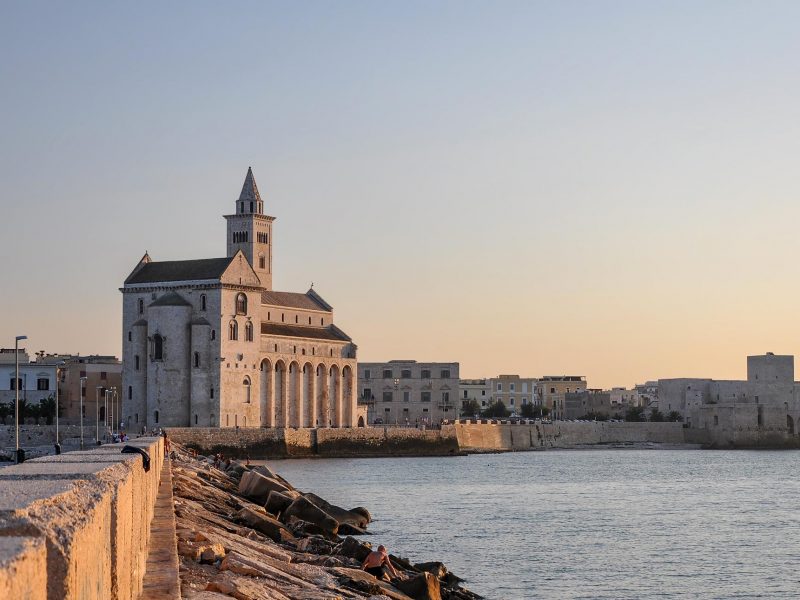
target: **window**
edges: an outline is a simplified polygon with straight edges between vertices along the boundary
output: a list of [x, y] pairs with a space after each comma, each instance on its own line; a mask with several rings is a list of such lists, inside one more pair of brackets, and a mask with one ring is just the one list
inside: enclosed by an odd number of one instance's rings
[[407, 402], [406, 403], [410, 402], [410, 392], [408, 391], [404, 391], [403, 394], [403, 402]]
[[510, 391], [513, 392], [515, 391], [515, 385], [516, 384], [512, 383], [510, 385]]
[[238, 323], [234, 320], [229, 323], [229, 340], [238, 340]]
[[550, 393], [553, 394], [555, 394], [555, 388], [553, 387], [550, 388]]
[[468, 397], [468, 391], [466, 390], [464, 390], [463, 394], [463, 398], [467, 399]]
[[386, 402], [392, 402], [393, 398], [393, 392], [391, 391], [384, 391], [383, 394], [383, 401]]
[[210, 389], [210, 396], [209, 396], [212, 400], [214, 397], [214, 389], [212, 386]]
[[312, 318], [310, 317], [308, 317], [308, 324], [311, 325], [312, 323]]
[[510, 406], [514, 406], [514, 398], [511, 398], [509, 402]]
[[37, 390], [42, 391], [50, 390], [49, 389], [49, 379], [47, 378], [38, 378], [37, 381]]
[[194, 352], [193, 357], [193, 364], [195, 368], [199, 368], [200, 366], [200, 356], [198, 352]]
[[265, 258], [262, 254], [260, 257], [259, 255], [259, 268], [263, 270], [264, 268], [265, 270]]
[[298, 324], [299, 324], [299, 317], [297, 314], [295, 317], [295, 323]]
[[446, 370], [441, 370], [440, 375], [441, 378], [444, 379], [449, 379], [450, 377], [450, 370], [444, 369]]
[[248, 321], [245, 325], [245, 341], [250, 342], [254, 341], [253, 340], [253, 327], [252, 322]]
[[197, 425], [198, 423], [198, 416], [196, 413], [194, 416], [194, 424]]
[[403, 369], [402, 371], [401, 369], [401, 378], [406, 379], [410, 379], [411, 377], [411, 370], [407, 369]]
[[371, 370], [369, 369], [365, 369], [364, 372], [364, 379], [368, 380], [371, 379]]
[[373, 399], [372, 395], [371, 388], [364, 388], [363, 393], [363, 398], [367, 400]]
[[144, 310], [144, 302], [142, 298], [138, 299], [138, 311], [140, 315], [143, 314]]
[[200, 309], [201, 311], [205, 311], [207, 307], [206, 299], [206, 295], [205, 294], [201, 294], [200, 299]]
[[431, 402], [431, 392], [429, 391], [423, 391], [421, 394], [421, 402]]
[[445, 391], [446, 392], [442, 392], [442, 403], [444, 404], [448, 404], [449, 402], [449, 392]]
[[251, 200], [250, 205], [250, 213], [254, 212], [253, 211], [253, 203]]
[[321, 326], [324, 326], [324, 318], [321, 318], [320, 321]]
[[132, 399], [132, 386], [128, 386], [128, 398], [129, 400]]
[[497, 382], [496, 391], [501, 392], [502, 390], [502, 383], [498, 383]]
[[103, 380], [107, 380], [107, 372], [101, 372], [100, 375], [100, 379]]
[[132, 333], [130, 330], [128, 333], [128, 340], [129, 342], [132, 341]]
[[163, 337], [159, 334], [155, 334], [154, 339], [153, 337], [154, 351], [153, 356], [154, 360], [163, 360]]
[[159, 411], [157, 410], [155, 411], [154, 412], [154, 421], [155, 423], [159, 423]]
[[427, 369], [423, 369], [421, 372], [421, 378], [424, 379], [430, 379], [431, 377], [431, 371]]
[[216, 334], [215, 330], [212, 329], [211, 331], [210, 338], [212, 341], [215, 340]]
[[522, 404], [525, 405], [527, 404], [527, 398], [523, 397], [522, 400]]
[[384, 379], [388, 379], [392, 378], [392, 370], [390, 369], [384, 369], [383, 372], [383, 377]]
[[282, 313], [281, 316], [281, 322], [285, 322], [285, 313]]
[[239, 293], [236, 298], [236, 315], [247, 315], [247, 296], [243, 293]]
[[244, 402], [249, 404], [251, 401], [251, 395], [250, 397], [251, 389], [251, 383], [249, 377], [245, 377], [243, 381], [244, 391]]
[[714, 418], [714, 424], [716, 427], [719, 423], [719, 419], [717, 415], [715, 415]]

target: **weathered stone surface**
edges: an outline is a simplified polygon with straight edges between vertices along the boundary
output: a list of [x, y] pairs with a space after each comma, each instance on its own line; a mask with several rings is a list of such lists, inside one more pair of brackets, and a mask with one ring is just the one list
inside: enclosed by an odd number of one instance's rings
[[224, 559], [226, 555], [224, 547], [221, 544], [215, 543], [213, 544], [200, 547], [200, 562], [208, 564], [212, 564], [219, 560]]
[[329, 503], [315, 494], [311, 493], [306, 493], [304, 497], [339, 522], [339, 524], [348, 524], [360, 529], [365, 529], [370, 521], [364, 515], [344, 509], [335, 505]]
[[236, 514], [238, 521], [245, 523], [249, 526], [266, 535], [274, 541], [278, 542], [292, 540], [294, 536], [281, 522], [265, 514], [261, 514], [248, 508], [244, 508]]
[[428, 572], [423, 572], [411, 578], [395, 582], [395, 587], [399, 590], [415, 600], [441, 600], [440, 586], [439, 580]]
[[44, 538], [34, 537], [11, 537], [0, 537], [0, 598], [7, 599], [45, 600], [47, 596], [47, 581], [44, 575], [47, 568], [45, 542]]
[[290, 506], [283, 512], [282, 518], [286, 520], [291, 517], [295, 517], [300, 520], [309, 522], [319, 526], [327, 533], [331, 535], [337, 534], [339, 525], [336, 520], [323, 510], [318, 507], [305, 497], [301, 497], [294, 500]]
[[271, 491], [264, 506], [265, 510], [273, 515], [277, 515], [281, 513], [290, 506], [294, 499], [288, 495], [275, 491]]

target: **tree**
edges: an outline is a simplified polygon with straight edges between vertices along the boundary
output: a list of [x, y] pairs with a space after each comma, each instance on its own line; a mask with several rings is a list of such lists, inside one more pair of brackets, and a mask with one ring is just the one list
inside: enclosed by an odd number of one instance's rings
[[40, 400], [40, 415], [46, 419], [46, 424], [50, 426], [53, 422], [55, 415], [55, 400], [52, 394], [48, 398]]
[[651, 411], [650, 417], [650, 421], [655, 422], [663, 422], [665, 419], [663, 413], [660, 412], [657, 408], [653, 408]]
[[600, 413], [591, 411], [581, 418], [582, 420], [599, 421], [607, 421], [610, 417], [605, 413]]
[[471, 399], [462, 403], [461, 414], [462, 417], [473, 417], [481, 413], [481, 409], [480, 405], [477, 400]]
[[13, 414], [13, 406], [9, 403], [0, 403], [0, 422], [5, 426], [5, 420], [8, 416]]
[[637, 422], [646, 420], [644, 416], [644, 408], [639, 406], [633, 406], [628, 408], [626, 412], [625, 419], [627, 421]]
[[546, 407], [529, 403], [525, 403], [527, 404], [523, 404], [520, 413], [521, 417], [529, 419], [534, 418], [541, 418], [548, 415], [550, 411], [550, 409]]
[[683, 416], [677, 411], [671, 411], [667, 416], [667, 420], [671, 422], [682, 422], [683, 420]]
[[510, 414], [502, 400], [498, 400], [500, 401], [492, 402], [482, 413], [482, 417], [493, 418], [501, 418], [506, 417]]

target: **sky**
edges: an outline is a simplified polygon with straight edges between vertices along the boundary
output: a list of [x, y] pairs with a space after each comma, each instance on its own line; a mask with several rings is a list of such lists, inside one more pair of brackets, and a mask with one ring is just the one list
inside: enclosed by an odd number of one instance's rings
[[274, 216], [274, 288], [287, 291], [316, 290], [335, 308], [335, 322], [359, 344], [359, 360], [459, 361], [461, 376], [582, 374], [591, 387], [625, 386], [665, 377], [744, 378], [747, 354], [800, 354], [797, 262], [800, 255], [800, 69], [799, 2], [414, 1], [390, 2], [8, 2], [0, 3], [0, 346], [13, 347], [14, 335], [27, 334], [29, 351], [121, 354], [121, 284], [146, 249], [155, 261], [225, 256], [224, 214], [232, 212], [248, 166], [252, 166], [268, 213]]

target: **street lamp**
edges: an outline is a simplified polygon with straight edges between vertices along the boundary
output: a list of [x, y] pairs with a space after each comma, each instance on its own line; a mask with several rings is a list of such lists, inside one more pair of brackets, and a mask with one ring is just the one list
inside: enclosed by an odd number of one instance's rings
[[99, 393], [103, 386], [96, 386], [96, 443], [99, 447], [101, 444], [99, 433], [100, 429], [99, 428]]
[[80, 377], [80, 387], [79, 391], [80, 409], [80, 447], [82, 451], [84, 448], [84, 442], [83, 423], [84, 415], [83, 400], [85, 393], [85, 385], [88, 377]]
[[57, 362], [55, 371], [56, 375], [55, 388], [55, 418], [56, 416], [55, 454], [58, 455], [61, 453], [61, 447], [59, 441], [59, 374], [66, 362], [62, 361], [58, 363]]
[[18, 351], [19, 341], [28, 339], [25, 335], [15, 336], [15, 406], [16, 404], [15, 419], [16, 447], [16, 457], [17, 463], [24, 462], [25, 457], [24, 450], [21, 450], [19, 444], [19, 380], [19, 356]]
[[116, 387], [112, 387], [113, 400], [112, 405], [112, 415], [113, 419], [112, 424], [112, 435], [115, 429], [119, 434], [119, 398], [118, 391]]

